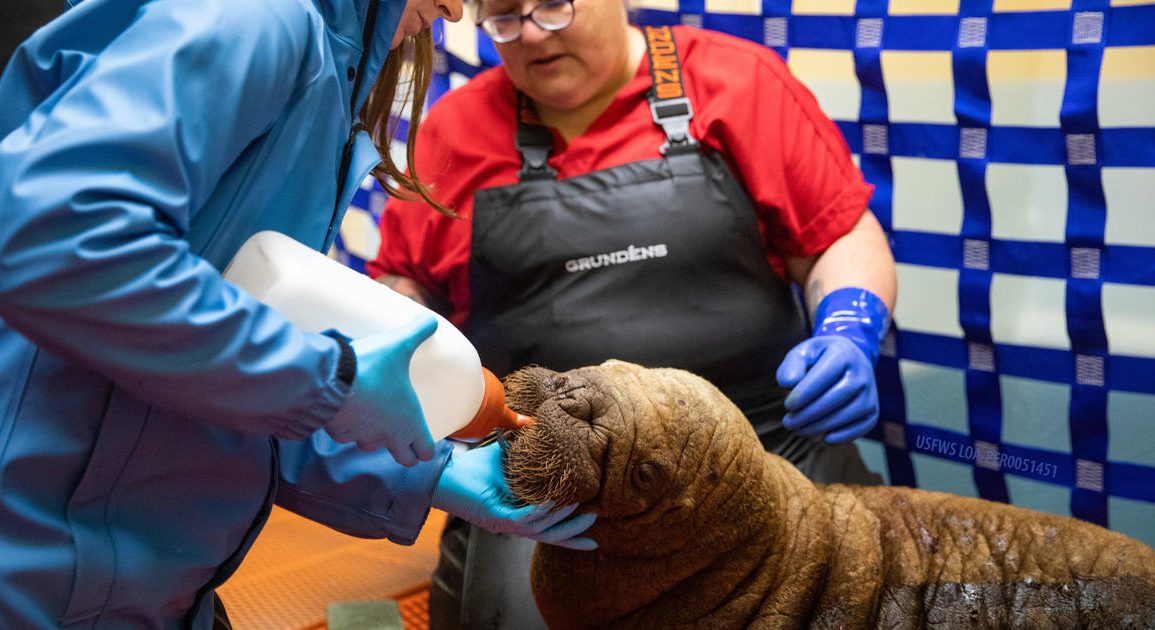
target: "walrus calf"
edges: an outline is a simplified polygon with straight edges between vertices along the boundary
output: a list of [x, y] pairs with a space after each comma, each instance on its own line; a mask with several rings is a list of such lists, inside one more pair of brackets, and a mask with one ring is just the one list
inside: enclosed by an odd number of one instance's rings
[[782, 458], [765, 452], [742, 413], [709, 383], [687, 372], [612, 362], [559, 374], [536, 367], [515, 372], [505, 380], [511, 408], [537, 417], [536, 425], [506, 435], [506, 469], [512, 491], [524, 501], [580, 502], [600, 517], [588, 533], [601, 545], [592, 553], [538, 544], [532, 566], [533, 595], [550, 628], [619, 627], [783, 628], [787, 627], [974, 628], [1155, 628], [1155, 550], [1129, 538], [1088, 523], [988, 501], [899, 487], [815, 486]]

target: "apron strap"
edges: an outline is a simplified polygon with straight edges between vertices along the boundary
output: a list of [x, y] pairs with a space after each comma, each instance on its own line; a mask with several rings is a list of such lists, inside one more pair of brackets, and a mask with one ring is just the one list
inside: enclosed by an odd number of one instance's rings
[[693, 116], [693, 108], [685, 94], [680, 63], [675, 40], [670, 26], [645, 26], [644, 32], [649, 60], [652, 87], [649, 93], [649, 101], [653, 119], [665, 132], [668, 141], [660, 148], [662, 155], [697, 152], [699, 143], [690, 135], [689, 122]]
[[553, 137], [547, 128], [541, 124], [524, 94], [518, 91], [517, 95], [518, 107], [518, 127], [515, 139], [515, 145], [522, 158], [522, 167], [518, 173], [519, 181], [550, 179], [556, 179], [557, 172], [548, 165], [548, 157], [553, 147]]

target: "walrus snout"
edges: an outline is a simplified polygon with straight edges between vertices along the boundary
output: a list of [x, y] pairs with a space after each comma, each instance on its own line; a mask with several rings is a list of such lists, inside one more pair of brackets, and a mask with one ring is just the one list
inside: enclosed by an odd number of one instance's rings
[[574, 383], [574, 377], [537, 366], [530, 366], [516, 371], [507, 376], [503, 382], [506, 392], [506, 404], [512, 410], [527, 415], [535, 414], [540, 406], [549, 399], [567, 395], [582, 385]]
[[608, 441], [607, 432], [596, 429], [597, 409], [603, 406], [604, 394], [598, 386], [579, 373], [560, 374], [537, 366], [521, 369], [507, 376], [504, 382], [508, 406], [515, 411], [536, 417], [536, 422], [528, 427], [504, 432], [505, 473], [516, 499], [532, 503], [552, 501], [560, 505], [591, 500], [599, 494], [602, 475], [600, 460]]

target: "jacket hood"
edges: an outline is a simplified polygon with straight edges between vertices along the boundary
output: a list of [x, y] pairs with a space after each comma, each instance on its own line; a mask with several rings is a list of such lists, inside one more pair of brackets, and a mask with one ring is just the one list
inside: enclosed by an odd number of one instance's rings
[[363, 44], [365, 33], [364, 28], [373, 4], [377, 5], [375, 24], [370, 38], [368, 56], [365, 62], [355, 103], [354, 111], [359, 111], [367, 96], [377, 75], [390, 51], [390, 46], [407, 0], [311, 0], [333, 34], [345, 40], [364, 54]]
[[[393, 37], [407, 0], [310, 0], [322, 17], [332, 35], [344, 40], [364, 54], [364, 28], [372, 3], [377, 5], [375, 24], [369, 44], [369, 52], [364, 65], [363, 74], [353, 110], [358, 111], [365, 100], [389, 52]], [[65, 0], [66, 9], [79, 5], [85, 0]]]
[[[386, 58], [389, 54], [389, 46], [393, 44], [393, 36], [401, 19], [401, 14], [408, 0], [311, 0], [334, 35], [343, 39], [365, 55], [364, 45], [366, 21], [373, 19], [371, 35], [368, 41], [368, 52], [360, 77], [355, 103], [351, 111], [360, 111]], [[371, 15], [370, 8], [377, 4], [377, 13]]]

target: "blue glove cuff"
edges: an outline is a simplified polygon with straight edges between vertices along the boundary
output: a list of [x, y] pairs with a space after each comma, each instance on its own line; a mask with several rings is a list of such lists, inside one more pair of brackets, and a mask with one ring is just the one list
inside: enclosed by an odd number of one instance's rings
[[890, 314], [882, 299], [866, 289], [854, 287], [839, 288], [824, 297], [816, 309], [814, 337], [826, 335], [838, 335], [846, 337], [858, 346], [866, 355], [872, 363], [876, 362], [879, 352], [879, 346], [889, 327]]

